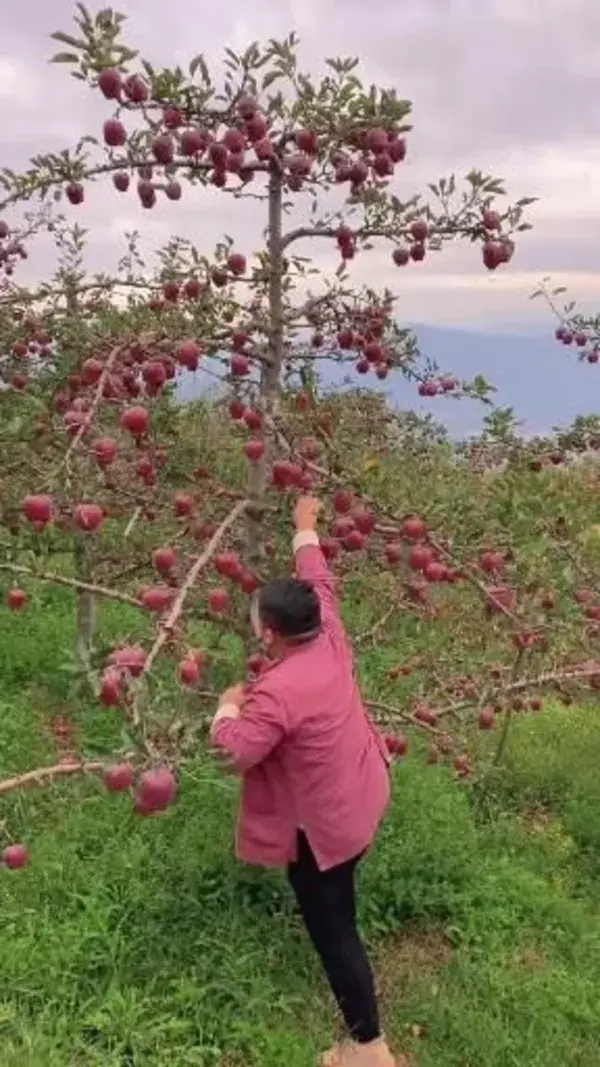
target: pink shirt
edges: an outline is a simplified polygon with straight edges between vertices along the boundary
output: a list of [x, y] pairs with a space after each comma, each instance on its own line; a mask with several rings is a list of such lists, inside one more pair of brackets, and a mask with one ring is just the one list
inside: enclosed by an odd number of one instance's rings
[[303, 828], [320, 869], [325, 870], [352, 858], [371, 845], [390, 798], [389, 754], [384, 740], [366, 713], [355, 680], [352, 650], [338, 613], [333, 578], [320, 549], [317, 535], [299, 534], [295, 540], [297, 575], [313, 584], [321, 603], [322, 633], [306, 644], [290, 648], [283, 659], [268, 667], [253, 686], [238, 717], [232, 717], [224, 707], [216, 717], [210, 730], [214, 745], [228, 755], [244, 778], [237, 833], [237, 856], [244, 861], [263, 866], [284, 866], [296, 858], [297, 829]]

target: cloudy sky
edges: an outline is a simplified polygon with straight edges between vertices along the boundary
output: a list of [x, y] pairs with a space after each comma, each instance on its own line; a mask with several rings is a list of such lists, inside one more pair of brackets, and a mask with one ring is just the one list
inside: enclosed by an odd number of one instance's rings
[[[356, 277], [391, 285], [400, 295], [400, 312], [407, 321], [490, 329], [548, 329], [545, 307], [527, 300], [543, 274], [549, 274], [589, 311], [600, 304], [600, 49], [600, 6], [596, 0], [351, 0], [250, 0], [205, 4], [176, 0], [118, 0], [115, 6], [129, 16], [127, 36], [131, 44], [160, 66], [185, 62], [200, 50], [217, 66], [223, 45], [241, 48], [254, 39], [282, 36], [294, 28], [301, 37], [303, 67], [318, 74], [324, 55], [359, 55], [366, 80], [393, 87], [413, 102], [414, 132], [409, 139], [409, 156], [397, 184], [401, 197], [448, 172], [464, 173], [474, 165], [505, 178], [513, 198], [530, 194], [541, 199], [529, 215], [536, 228], [523, 236], [511, 266], [491, 276], [482, 271], [477, 251], [471, 247], [449, 249], [429, 262], [399, 271], [390, 266], [388, 250], [357, 258]], [[0, 113], [2, 117], [2, 164], [20, 169], [35, 151], [64, 148], [86, 132], [99, 130], [108, 112], [104, 101], [68, 76], [68, 68], [46, 65], [54, 47], [48, 36], [55, 29], [71, 30], [72, 0], [5, 0], [0, 13]], [[142, 226], [149, 247], [159, 245], [172, 232], [184, 233], [209, 251], [222, 232], [233, 232], [239, 249], [249, 253], [260, 246], [261, 208], [251, 201], [237, 207], [235, 228], [231, 220], [232, 200], [215, 193], [191, 192], [183, 202], [149, 213], [138, 207], [134, 197], [121, 197], [106, 184], [93, 186], [84, 208], [69, 210], [92, 231], [91, 268], [113, 266], [121, 249], [120, 234]], [[49, 250], [40, 244], [27, 267], [31, 279], [49, 269]], [[322, 241], [316, 253], [325, 268], [334, 260]]]

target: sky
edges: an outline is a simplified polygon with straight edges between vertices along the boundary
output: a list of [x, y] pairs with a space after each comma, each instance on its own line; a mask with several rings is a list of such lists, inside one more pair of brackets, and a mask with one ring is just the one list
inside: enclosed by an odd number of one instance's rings
[[[401, 198], [450, 172], [463, 175], [474, 166], [505, 179], [511, 197], [534, 196], [540, 199], [527, 215], [535, 229], [521, 236], [512, 264], [490, 275], [482, 268], [476, 247], [454, 245], [424, 263], [399, 270], [392, 265], [386, 248], [358, 257], [352, 269], [356, 280], [392, 288], [399, 296], [399, 316], [407, 322], [499, 332], [551, 331], [554, 325], [544, 304], [527, 299], [545, 274], [567, 289], [586, 312], [598, 307], [600, 214], [600, 6], [596, 0], [374, 0], [235, 0], [226, 4], [201, 4], [178, 0], [117, 0], [116, 8], [128, 15], [127, 41], [160, 66], [185, 63], [201, 50], [216, 71], [226, 44], [236, 49], [296, 30], [300, 37], [302, 67], [315, 75], [322, 72], [325, 55], [359, 55], [363, 77], [412, 100], [414, 131], [409, 135], [408, 156], [394, 185]], [[74, 5], [68, 0], [5, 0], [0, 13], [0, 113], [2, 117], [2, 165], [23, 169], [33, 153], [71, 146], [84, 132], [98, 132], [109, 113], [106, 101], [69, 76], [67, 67], [46, 64], [56, 47], [48, 37], [54, 29], [71, 30]], [[93, 186], [82, 209], [69, 208], [72, 217], [90, 229], [89, 269], [111, 269], [123, 250], [123, 232], [140, 227], [148, 249], [160, 246], [173, 232], [186, 235], [209, 252], [223, 232], [232, 233], [238, 249], [249, 254], [261, 246], [262, 207], [252, 200], [236, 205], [232, 224], [232, 200], [215, 191], [189, 190], [179, 204], [164, 204], [151, 214], [138, 206], [135, 194], [123, 198], [106, 183]], [[42, 241], [34, 248], [23, 279], [33, 281], [51, 270], [51, 249]], [[326, 270], [338, 260], [323, 240], [314, 251], [317, 263]]]

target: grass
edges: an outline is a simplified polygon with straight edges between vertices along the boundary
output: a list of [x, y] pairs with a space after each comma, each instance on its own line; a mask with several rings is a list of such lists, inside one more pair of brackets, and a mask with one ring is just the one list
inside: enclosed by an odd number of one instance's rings
[[[331, 1038], [335, 1022], [327, 990], [297, 918], [283, 876], [241, 867], [231, 856], [237, 786], [200, 757], [184, 776], [178, 805], [152, 821], [134, 818], [127, 797], [106, 798], [97, 782], [74, 782], [4, 798], [0, 817], [15, 837], [25, 837], [33, 853], [26, 871], [0, 873], [0, 1034], [2, 1067], [280, 1067], [308, 1067]], [[395, 769], [395, 802], [361, 880], [361, 919], [376, 961], [388, 1031], [419, 1067], [597, 1067], [600, 1026], [600, 917], [597, 904], [600, 881], [600, 718], [594, 710], [549, 708], [541, 716], [518, 719], [511, 735], [508, 768], [476, 789], [460, 788], [444, 768], [425, 768], [417, 754]], [[0, 609], [0, 772], [4, 776], [52, 757], [49, 718], [60, 713], [75, 717], [93, 751], [108, 751], [119, 739], [119, 719], [112, 712], [73, 704], [60, 658], [72, 641], [69, 592], [43, 590], [29, 612], [10, 618]], [[108, 607], [101, 619], [106, 636], [130, 626], [120, 607]], [[375, 671], [378, 652], [362, 666]]]

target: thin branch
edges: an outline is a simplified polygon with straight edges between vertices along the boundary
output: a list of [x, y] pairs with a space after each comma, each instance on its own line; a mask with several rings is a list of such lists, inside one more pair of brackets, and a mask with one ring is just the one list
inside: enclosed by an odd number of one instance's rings
[[4, 794], [16, 789], [34, 785], [40, 785], [58, 778], [78, 774], [97, 774], [103, 771], [106, 765], [104, 762], [96, 761], [87, 762], [75, 761], [70, 761], [43, 767], [0, 781], [0, 794]]
[[[498, 766], [502, 760], [508, 740], [509, 733], [514, 711], [512, 703], [505, 710], [499, 741], [492, 762], [492, 766]], [[511, 674], [512, 681], [509, 685], [516, 683], [518, 674], [523, 661], [524, 649], [519, 649]]]
[[[154, 664], [164, 645], [171, 635], [180, 616], [186, 599], [203, 569], [211, 559], [225, 534], [248, 507], [249, 501], [245, 499], [234, 506], [211, 538], [202, 554], [196, 559], [180, 589], [171, 609], [162, 624], [161, 628], [144, 664], [143, 670], [139, 678], [139, 684], [150, 671]], [[141, 691], [139, 687], [132, 706], [132, 721], [135, 726], [139, 725], [140, 720], [139, 699]]]
[[[461, 571], [467, 581], [475, 587], [489, 604], [493, 605], [493, 607], [520, 628], [523, 626], [523, 622], [511, 611], [495, 598], [483, 582], [479, 580], [469, 567], [461, 564]], [[457, 562], [456, 557], [447, 549], [441, 544], [437, 538], [430, 534], [428, 536], [429, 542], [438, 553], [454, 564]]]
[[492, 701], [506, 694], [519, 692], [531, 689], [543, 689], [551, 685], [559, 685], [563, 682], [585, 680], [595, 676], [600, 676], [600, 664], [590, 666], [554, 671], [545, 672], [537, 676], [527, 677], [488, 689], [482, 696], [474, 700], [462, 701], [447, 706], [436, 712], [438, 718], [456, 713], [477, 706], [483, 702]]
[[403, 711], [398, 708], [379, 701], [365, 700], [364, 702], [367, 708], [374, 711], [382, 711], [387, 716], [404, 723], [416, 726], [428, 733], [434, 735], [438, 735], [441, 731], [434, 726], [424, 722], [419, 719], [413, 714]]
[[103, 368], [89, 409], [84, 420], [74, 436], [65, 454], [59, 470], [63, 467], [68, 471], [71, 457], [79, 445], [83, 437], [89, 430], [93, 422], [95, 415], [102, 400], [105, 386], [109, 376], [118, 356], [126, 348], [128, 344], [121, 344], [112, 349]]
[[378, 632], [384, 627], [387, 622], [398, 609], [407, 606], [394, 603], [370, 629], [358, 635], [353, 638], [353, 644], [358, 645], [363, 644], [377, 636]]
[[128, 539], [131, 534], [135, 525], [139, 518], [142, 512], [142, 509], [139, 505], [134, 511], [126, 527], [123, 535], [124, 539]]
[[[302, 226], [290, 231], [282, 237], [282, 249], [284, 249], [294, 242], [300, 239], [315, 238], [323, 237], [326, 238], [336, 238], [338, 227], [322, 226]], [[375, 237], [385, 237], [390, 238], [389, 230], [384, 230], [377, 228], [362, 227], [352, 232], [356, 239], [367, 239]], [[399, 232], [398, 237], [402, 235]]]
[[62, 585], [80, 592], [85, 592], [121, 602], [143, 610], [144, 606], [141, 601], [123, 592], [91, 583], [84, 582], [54, 573], [46, 572], [37, 572], [30, 568], [21, 565], [5, 562], [0, 562], [0, 571], [23, 575], [39, 581]]
[[[55, 186], [67, 184], [70, 179], [68, 175], [61, 174], [48, 177], [39, 178], [27, 188], [19, 190], [7, 197], [0, 204], [0, 212], [12, 204], [28, 200], [40, 192], [45, 192]], [[85, 180], [127, 168], [135, 170], [148, 165], [148, 158], [134, 160], [121, 158], [92, 167], [84, 173]], [[192, 170], [194, 174], [210, 172], [213, 168], [211, 163], [192, 163], [188, 157], [175, 158], [169, 166], [171, 170], [187, 169]], [[269, 163], [257, 161], [249, 163], [247, 169], [254, 171], [268, 171]]]

